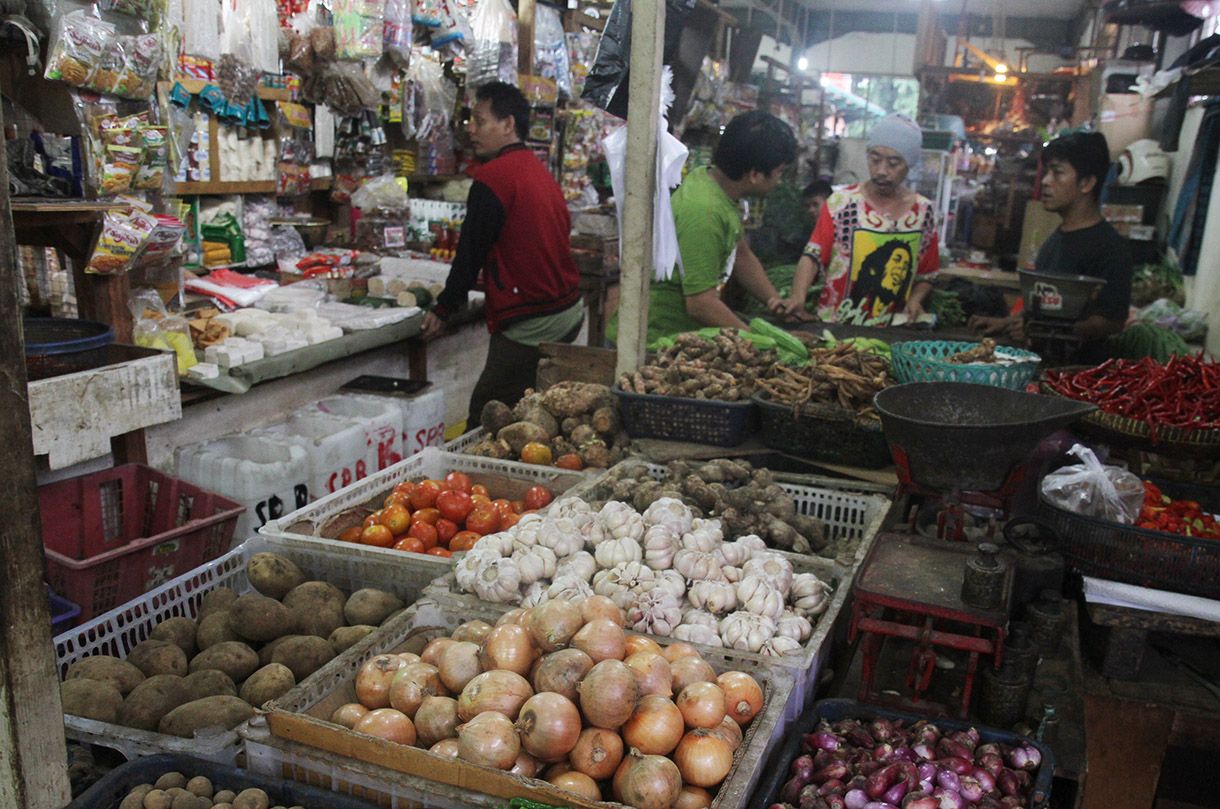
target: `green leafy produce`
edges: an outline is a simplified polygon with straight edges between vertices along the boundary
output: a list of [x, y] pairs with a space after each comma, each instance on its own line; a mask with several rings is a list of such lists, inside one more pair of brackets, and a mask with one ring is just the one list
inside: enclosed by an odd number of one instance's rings
[[[767, 275], [780, 297], [786, 297], [791, 294], [796, 264], [785, 264], [767, 269]], [[757, 314], [767, 312], [766, 302], [760, 300], [747, 292], [741, 309], [748, 314]], [[808, 289], [805, 305], [806, 311], [816, 315], [818, 302], [823, 284], [815, 283]]]
[[1191, 354], [1191, 350], [1185, 341], [1174, 332], [1154, 323], [1138, 321], [1107, 339], [1107, 347], [1114, 356], [1123, 359], [1139, 359], [1150, 357], [1161, 363], [1167, 362], [1172, 355], [1187, 356]]
[[1158, 262], [1139, 266], [1133, 271], [1131, 299], [1133, 305], [1140, 307], [1147, 305], [1160, 298], [1168, 298], [1181, 306], [1185, 304], [1184, 282], [1180, 267], [1167, 255], [1163, 255]]
[[765, 336], [774, 340], [780, 361], [788, 365], [803, 365], [809, 361], [809, 352], [806, 346], [789, 332], [760, 318], [753, 318], [749, 324], [751, 332]]
[[821, 335], [821, 342], [824, 347], [833, 347], [841, 343], [853, 345], [859, 351], [870, 351], [876, 354], [883, 356], [888, 360], [891, 356], [890, 346], [888, 342], [875, 338], [856, 337], [846, 338], [842, 340], [838, 339], [826, 328]]
[[926, 311], [936, 315], [938, 324], [947, 327], [955, 327], [965, 325], [968, 320], [960, 298], [956, 292], [933, 289], [926, 297], [924, 303]]

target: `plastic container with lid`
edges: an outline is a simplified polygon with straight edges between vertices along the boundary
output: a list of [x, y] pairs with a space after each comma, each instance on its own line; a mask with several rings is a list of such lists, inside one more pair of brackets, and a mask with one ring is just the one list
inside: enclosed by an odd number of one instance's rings
[[375, 396], [337, 395], [323, 399], [316, 403], [316, 409], [327, 414], [343, 417], [361, 423], [366, 430], [366, 465], [369, 473], [382, 470], [402, 460], [403, 456], [402, 447], [403, 416], [401, 407], [394, 401]]
[[310, 471], [308, 481], [309, 497], [311, 501], [335, 492], [366, 476], [370, 471], [367, 462], [367, 439], [365, 425], [349, 418], [320, 412], [315, 409], [307, 409], [296, 413], [284, 421], [256, 430], [250, 433], [277, 443], [301, 447], [308, 454]]

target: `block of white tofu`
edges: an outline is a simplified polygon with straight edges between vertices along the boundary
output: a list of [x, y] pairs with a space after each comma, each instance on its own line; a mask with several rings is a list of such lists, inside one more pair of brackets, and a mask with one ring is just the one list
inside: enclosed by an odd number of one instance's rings
[[264, 315], [265, 316], [249, 316], [238, 321], [233, 331], [237, 336], [244, 337], [248, 337], [252, 335], [263, 331], [276, 325], [275, 321]]
[[261, 332], [252, 335], [247, 339], [251, 342], [265, 343], [269, 340], [284, 340], [290, 331], [286, 328], [278, 323]]
[[239, 352], [234, 357], [234, 350], [224, 345], [214, 345], [205, 348], [205, 362], [215, 364], [221, 372], [226, 372], [230, 368], [240, 364], [241, 360], [241, 356]]
[[208, 362], [203, 362], [195, 365], [188, 369], [188, 377], [198, 379], [216, 379], [219, 375], [219, 369], [216, 364]]
[[317, 310], [309, 307], [302, 307], [292, 310], [291, 314], [299, 320], [303, 322], [308, 322], [317, 320], [319, 316], [318, 315]]
[[286, 350], [294, 350], [303, 348], [309, 345], [308, 339], [301, 333], [296, 333], [289, 336], [286, 342]]
[[343, 336], [343, 331], [340, 327], [334, 326], [327, 326], [322, 329], [323, 334], [322, 341], [336, 339]]
[[262, 343], [254, 341], [247, 341], [242, 350], [244, 362], [247, 363], [263, 359], [265, 356], [265, 351]]
[[288, 348], [288, 341], [286, 336], [276, 336], [264, 340], [261, 344], [263, 348], [265, 357], [273, 356], [284, 353]]

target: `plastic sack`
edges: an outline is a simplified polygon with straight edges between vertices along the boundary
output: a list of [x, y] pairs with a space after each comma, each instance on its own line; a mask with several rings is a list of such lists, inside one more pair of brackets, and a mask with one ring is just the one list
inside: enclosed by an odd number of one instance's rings
[[[620, 118], [627, 119], [628, 80], [631, 40], [631, 0], [615, 0], [599, 43], [596, 57], [587, 77], [581, 97]], [[687, 18], [696, 4], [694, 0], [665, 0], [666, 7], [663, 62], [671, 63]]]
[[304, 256], [308, 252], [302, 236], [295, 227], [281, 225], [271, 228], [268, 245], [274, 253], [277, 260], [284, 259], [294, 259]]
[[464, 8], [460, 8], [456, 0], [438, 0], [438, 6], [440, 13], [440, 23], [431, 33], [431, 45], [435, 48], [444, 48], [458, 55], [465, 53], [469, 43], [473, 36], [472, 30]]
[[1130, 525], [1138, 515], [1145, 499], [1145, 489], [1142, 481], [1137, 475], [1115, 466], [1103, 465], [1089, 448], [1076, 443], [1068, 453], [1080, 459], [1082, 463], [1061, 468], [1047, 475], [1040, 484], [1042, 492], [1052, 504], [1070, 512]]
[[351, 204], [363, 210], [372, 210], [376, 208], [381, 208], [394, 210], [407, 209], [409, 205], [409, 201], [405, 178], [399, 178], [392, 174], [386, 174], [368, 181], [352, 194]]
[[481, 0], [470, 19], [473, 39], [468, 58], [467, 69], [467, 87], [474, 88], [492, 81], [500, 80], [514, 85], [518, 84], [517, 61], [517, 19], [510, 4], [505, 0]]
[[437, 134], [448, 130], [457, 97], [457, 87], [445, 77], [443, 66], [434, 56], [419, 54], [412, 62], [404, 84], [403, 132], [405, 136], [421, 141], [429, 141]]
[[560, 98], [570, 98], [572, 94], [572, 80], [569, 57], [563, 24], [557, 10], [545, 5], [537, 5], [536, 12], [534, 38], [535, 57], [533, 70], [535, 75], [555, 81]]
[[333, 22], [336, 44], [337, 57], [341, 59], [359, 59], [379, 57], [382, 53], [384, 32], [384, 10], [385, 0], [335, 0], [333, 7]]
[[409, 65], [413, 31], [412, 13], [414, 4], [412, 0], [385, 0], [382, 33], [383, 50], [398, 67], [405, 68]]

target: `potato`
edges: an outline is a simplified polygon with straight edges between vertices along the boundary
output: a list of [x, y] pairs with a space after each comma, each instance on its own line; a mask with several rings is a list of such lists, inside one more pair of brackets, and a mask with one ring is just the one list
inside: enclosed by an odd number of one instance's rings
[[213, 696], [237, 696], [237, 688], [232, 678], [222, 671], [215, 669], [202, 669], [188, 675], [183, 681], [188, 693], [189, 700], [192, 701]]
[[404, 607], [404, 602], [392, 593], [373, 588], [365, 588], [352, 593], [344, 606], [344, 615], [348, 625], [367, 625], [376, 626], [391, 614]]
[[213, 794], [213, 784], [207, 777], [201, 776], [197, 776], [192, 778], [186, 783], [185, 788], [194, 795], [211, 798]]
[[[197, 809], [197, 805], [198, 797], [184, 790], [172, 798], [171, 809]], [[211, 806], [211, 801], [207, 800], [209, 807]]]
[[256, 642], [266, 642], [293, 632], [294, 622], [292, 614], [282, 603], [273, 598], [255, 594], [247, 594], [238, 598], [231, 606], [227, 613], [229, 628], [243, 639]]
[[225, 802], [221, 803], [214, 803], [211, 809], [233, 809], [233, 806], [231, 802]]
[[341, 627], [332, 632], [328, 639], [335, 650], [336, 654], [340, 654], [360, 641], [377, 628], [366, 624], [346, 627]]
[[314, 636], [307, 635], [291, 637], [277, 647], [272, 656], [272, 662], [281, 664], [290, 669], [297, 682], [300, 682], [335, 657], [334, 647], [326, 639]]
[[241, 641], [242, 637], [235, 632], [229, 625], [229, 611], [227, 609], [214, 611], [200, 621], [196, 637], [196, 641], [199, 651], [202, 652], [222, 642]]
[[224, 789], [215, 793], [213, 797], [214, 801], [218, 804], [224, 803], [231, 804], [236, 795], [235, 791], [228, 789]]
[[294, 588], [306, 582], [307, 578], [295, 563], [278, 554], [265, 552], [253, 555], [247, 564], [246, 573], [251, 585], [262, 595], [275, 599], [282, 599]]
[[282, 603], [295, 615], [297, 635], [313, 635], [325, 639], [337, 628], [345, 624], [344, 609], [346, 598], [338, 588], [328, 583], [319, 581], [311, 581], [300, 585], [287, 594]]
[[184, 788], [187, 781], [186, 776], [179, 772], [174, 771], [170, 771], [159, 777], [155, 784], [155, 789], [166, 791], [177, 788], [178, 789]]
[[137, 644], [127, 656], [127, 661], [139, 668], [145, 677], [164, 675], [185, 676], [188, 672], [188, 663], [186, 655], [180, 647], [168, 641], [150, 639]]
[[285, 635], [270, 642], [262, 646], [259, 650], [259, 656], [260, 666], [264, 666], [272, 662], [272, 655], [277, 647], [289, 638], [294, 637], [300, 637], [297, 635]]
[[117, 722], [122, 725], [143, 730], [154, 731], [165, 714], [190, 700], [191, 696], [184, 678], [171, 675], [155, 675], [148, 678], [135, 688], [124, 701], [118, 715]]
[[64, 682], [60, 686], [63, 713], [103, 722], [113, 723], [117, 721], [123, 701], [123, 696], [117, 687], [111, 682], [78, 677]]
[[190, 663], [190, 673], [206, 669], [217, 669], [225, 673], [235, 682], [243, 681], [258, 668], [258, 655], [251, 647], [244, 643], [232, 641], [226, 641], [211, 647], [197, 655]]
[[144, 809], [170, 809], [172, 803], [171, 799], [165, 791], [160, 789], [154, 789], [145, 795], [143, 802]]
[[262, 706], [265, 702], [278, 698], [295, 686], [296, 681], [291, 670], [287, 667], [278, 663], [271, 663], [259, 669], [242, 684], [239, 694], [240, 698], [256, 708]]
[[515, 421], [512, 409], [502, 402], [497, 400], [491, 400], [485, 404], [480, 415], [481, 424], [489, 435], [495, 435], [502, 429]]
[[202, 599], [195, 620], [201, 624], [206, 616], [214, 612], [228, 609], [230, 604], [238, 598], [237, 593], [229, 587], [220, 587], [206, 593]]
[[159, 732], [190, 739], [198, 729], [219, 726], [231, 730], [252, 717], [256, 711], [249, 704], [237, 697], [223, 696], [213, 696], [189, 702], [174, 709], [164, 716], [158, 726]]
[[139, 668], [127, 661], [108, 655], [94, 655], [77, 661], [69, 667], [65, 680], [80, 678], [109, 682], [125, 696], [146, 678]]
[[246, 789], [237, 795], [233, 802], [234, 809], [269, 809], [270, 803], [268, 795], [262, 789]]
[[560, 425], [553, 415], [545, 409], [537, 396], [527, 396], [521, 400], [513, 410], [514, 421], [530, 422], [546, 430], [548, 442], [560, 434]]
[[535, 442], [546, 444], [550, 442], [552, 437], [545, 428], [528, 421], [518, 421], [503, 428], [497, 434], [497, 438], [508, 443], [514, 456], [519, 457], [523, 447], [528, 443]]
[[183, 650], [188, 659], [196, 653], [196, 636], [198, 627], [195, 621], [185, 617], [173, 617], [163, 621], [154, 627], [150, 633], [150, 639], [167, 641], [173, 643]]
[[118, 809], [143, 809], [143, 803], [145, 795], [154, 789], [154, 785], [145, 783], [138, 786], [129, 791], [120, 804]]

